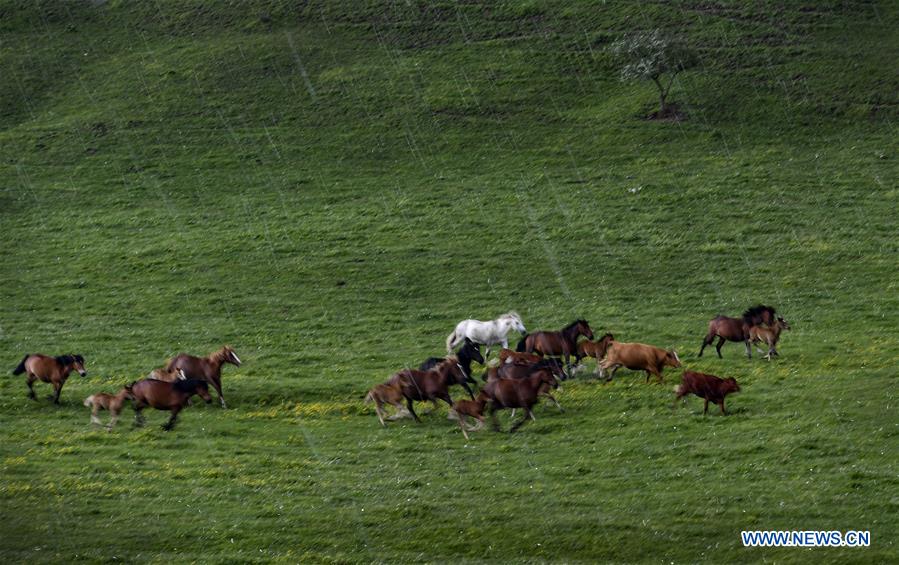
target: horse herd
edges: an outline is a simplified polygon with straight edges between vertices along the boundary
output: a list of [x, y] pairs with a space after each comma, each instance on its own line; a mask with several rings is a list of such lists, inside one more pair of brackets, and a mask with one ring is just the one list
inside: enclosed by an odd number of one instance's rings
[[[380, 422], [408, 417], [420, 421], [413, 402], [446, 402], [464, 435], [483, 427], [486, 413], [490, 415], [494, 429], [500, 429], [495, 412], [507, 409], [523, 409], [525, 416], [511, 427], [514, 432], [529, 419], [535, 419], [532, 410], [540, 398], [546, 398], [562, 409], [552, 392], [572, 374], [572, 357], [575, 365], [587, 358], [596, 359], [598, 376], [611, 380], [620, 368], [645, 372], [647, 383], [653, 376], [660, 383], [664, 366], [682, 367], [677, 352], [639, 343], [617, 342], [609, 332], [596, 341], [588, 322], [580, 318], [558, 331], [538, 331], [528, 335], [519, 314], [510, 312], [491, 321], [463, 320], [446, 339], [447, 356], [428, 358], [416, 369], [403, 369], [393, 374], [389, 380], [372, 388], [364, 399], [373, 403]], [[143, 409], [149, 407], [170, 412], [170, 418], [163, 428], [173, 429], [179, 414], [195, 394], [210, 404], [209, 385], [216, 389], [222, 408], [226, 407], [221, 385], [221, 371], [225, 362], [240, 367], [240, 359], [231, 347], [226, 346], [204, 357], [182, 353], [169, 360], [165, 366], [154, 370], [145, 378], [126, 385], [115, 394], [98, 392], [86, 398], [83, 404], [91, 409], [91, 422], [100, 425], [99, 412], [104, 409], [110, 412], [109, 430], [114, 426], [126, 402], [132, 402], [137, 426], [143, 425]], [[765, 343], [767, 360], [778, 354], [776, 348], [781, 332], [791, 326], [770, 307], [759, 305], [748, 309], [738, 318], [719, 316], [711, 320], [698, 357], [718, 337], [716, 348], [719, 358], [725, 341], [743, 342], [751, 359], [751, 345]], [[73, 354], [55, 356], [28, 353], [13, 371], [14, 375], [26, 373], [29, 397], [36, 400], [33, 384], [38, 380], [52, 384], [54, 391], [53, 400], [57, 405], [64, 384], [72, 371], [86, 376], [84, 356]], [[675, 401], [690, 393], [705, 399], [705, 414], [710, 402], [718, 404], [723, 415], [725, 395], [740, 390], [737, 381], [685, 370]], [[477, 396], [470, 385], [478, 385], [472, 375], [472, 361], [486, 367]], [[464, 388], [470, 399], [453, 401], [448, 390], [457, 385]], [[508, 336], [513, 330], [523, 334], [514, 351], [509, 349]], [[497, 363], [486, 361], [493, 346], [501, 346]], [[383, 408], [389, 404], [396, 409], [391, 417]], [[487, 348], [482, 356], [481, 345]]]
[[[646, 372], [646, 383], [654, 376], [661, 384], [664, 366], [681, 367], [681, 361], [676, 351], [639, 343], [617, 342], [611, 332], [594, 341], [594, 334], [587, 321], [580, 318], [558, 331], [538, 331], [528, 335], [519, 314], [510, 312], [492, 321], [464, 320], [457, 325], [446, 341], [448, 355], [443, 358], [429, 358], [416, 369], [403, 369], [393, 374], [389, 380], [372, 388], [364, 399], [373, 403], [380, 423], [407, 417], [420, 421], [412, 403], [429, 400], [436, 407], [439, 399], [450, 406], [449, 417], [457, 421], [467, 440], [469, 431], [481, 429], [485, 423], [485, 414], [489, 414], [494, 430], [500, 429], [495, 412], [507, 409], [524, 409], [524, 417], [511, 427], [513, 433], [529, 419], [535, 420], [532, 408], [542, 396], [563, 410], [551, 392], [572, 373], [572, 356], [576, 364], [587, 357], [596, 359], [598, 375], [611, 380], [620, 368]], [[747, 356], [751, 358], [751, 345], [766, 344], [765, 357], [769, 360], [777, 354], [776, 347], [781, 331], [790, 325], [769, 306], [759, 305], [747, 309], [739, 319], [721, 316], [712, 319], [698, 356], [702, 356], [704, 348], [719, 338], [716, 348], [719, 358], [725, 341], [744, 341]], [[705, 399], [704, 414], [708, 412], [709, 401], [719, 405], [722, 414], [726, 413], [724, 400], [727, 395], [740, 390], [736, 380], [687, 370], [675, 392], [675, 402], [690, 393]], [[488, 365], [482, 379], [485, 383], [476, 398], [469, 385], [476, 383], [471, 374], [471, 361], [484, 364], [492, 346], [501, 345], [498, 364]], [[448, 390], [454, 385], [462, 386], [471, 399], [453, 401]], [[513, 330], [524, 334], [514, 352], [508, 348], [508, 333]], [[388, 417], [384, 408], [388, 405], [395, 407], [395, 413]], [[481, 356], [480, 345], [486, 346], [486, 354]], [[461, 344], [458, 354], [452, 351]]]

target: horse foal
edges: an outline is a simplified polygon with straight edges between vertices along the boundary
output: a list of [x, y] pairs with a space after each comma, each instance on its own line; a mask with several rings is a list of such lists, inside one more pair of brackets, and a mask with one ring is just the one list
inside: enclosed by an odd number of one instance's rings
[[[450, 410], [448, 417], [457, 421], [466, 440], [470, 439], [467, 432], [480, 430], [485, 425], [484, 410], [489, 397], [482, 391], [475, 400], [456, 400]], [[472, 417], [478, 422], [474, 427], [470, 427], [466, 422], [466, 417]]]
[[382, 407], [386, 404], [393, 405], [396, 409], [396, 413], [386, 419], [392, 421], [410, 415], [403, 404], [404, 398], [401, 388], [397, 385], [388, 382], [377, 385], [370, 390], [365, 398], [365, 402], [374, 402], [377, 415], [382, 426], [386, 426], [384, 417], [386, 413]]
[[130, 386], [125, 386], [115, 395], [107, 393], [97, 393], [87, 397], [84, 401], [84, 406], [92, 408], [91, 415], [91, 424], [102, 425], [98, 415], [101, 410], [108, 410], [111, 416], [110, 421], [106, 426], [110, 430], [114, 427], [117, 421], [126, 400], [133, 400], [133, 395]]

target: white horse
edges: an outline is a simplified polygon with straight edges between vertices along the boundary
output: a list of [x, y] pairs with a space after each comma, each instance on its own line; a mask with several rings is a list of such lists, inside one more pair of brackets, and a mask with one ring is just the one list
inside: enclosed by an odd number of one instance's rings
[[494, 320], [487, 322], [471, 319], [464, 320], [458, 323], [455, 329], [448, 337], [446, 343], [448, 353], [452, 353], [455, 348], [467, 338], [476, 343], [486, 345], [487, 349], [484, 356], [488, 356], [491, 345], [501, 344], [503, 348], [508, 348], [508, 342], [507, 335], [512, 329], [524, 334], [526, 329], [519, 315], [515, 312], [508, 312]]

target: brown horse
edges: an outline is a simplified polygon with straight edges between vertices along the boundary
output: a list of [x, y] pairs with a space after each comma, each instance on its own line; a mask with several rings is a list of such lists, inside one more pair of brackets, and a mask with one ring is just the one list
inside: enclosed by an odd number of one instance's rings
[[221, 390], [221, 372], [223, 363], [230, 363], [240, 368], [241, 362], [234, 351], [229, 345], [225, 347], [204, 357], [198, 357], [182, 353], [171, 359], [166, 367], [167, 372], [179, 369], [183, 370], [185, 376], [189, 379], [199, 379], [207, 381], [214, 387], [219, 397], [222, 409], [227, 407]]
[[777, 356], [780, 354], [775, 350], [782, 330], [791, 330], [790, 326], [783, 318], [778, 316], [776, 321], [771, 327], [759, 326], [750, 327], [749, 338], [752, 343], [756, 345], [760, 352], [765, 353], [757, 344], [764, 341], [768, 346], [768, 350], [765, 358], [770, 362], [772, 355]]
[[525, 336], [518, 344], [517, 351], [530, 353], [535, 352], [545, 356], [564, 356], [566, 366], [570, 369], [570, 355], [577, 355], [577, 338], [581, 335], [593, 340], [593, 333], [586, 320], [578, 319], [559, 331], [552, 332], [548, 331], [538, 331]]
[[596, 372], [600, 371], [600, 362], [605, 356], [609, 346], [614, 340], [614, 336], [610, 333], [606, 333], [598, 341], [585, 340], [578, 343], [576, 362], [586, 357], [591, 357], [595, 358], [597, 367]]
[[377, 385], [370, 390], [365, 398], [365, 402], [374, 402], [377, 415], [382, 426], [386, 426], [384, 417], [386, 413], [382, 407], [386, 404], [392, 405], [396, 410], [396, 414], [385, 419], [390, 420], [395, 420], [407, 415], [406, 409], [403, 404], [404, 398], [401, 388], [398, 384], [392, 384], [388, 382]]
[[498, 378], [489, 381], [481, 391], [491, 400], [490, 413], [494, 430], [499, 431], [499, 423], [496, 417], [496, 411], [502, 409], [524, 408], [525, 412], [524, 418], [512, 426], [510, 432], [514, 432], [530, 418], [535, 419], [531, 410], [538, 400], [542, 388], [558, 386], [558, 382], [549, 369], [541, 369], [535, 371], [528, 377], [521, 379]]
[[170, 411], [171, 415], [169, 421], [162, 427], [166, 430], [170, 430], [174, 427], [179, 412], [186, 406], [193, 395], [199, 395], [207, 404], [212, 401], [207, 382], [202, 379], [192, 379], [169, 382], [153, 379], [144, 379], [130, 384], [135, 414], [135, 425], [142, 426], [145, 422], [141, 411], [148, 406], [160, 410]]
[[763, 324], [773, 325], [776, 314], [775, 309], [764, 305], [758, 305], [748, 309], [743, 313], [741, 318], [734, 318], [720, 315], [709, 321], [707, 334], [704, 339], [698, 356], [701, 357], [706, 346], [711, 344], [715, 338], [719, 338], [716, 348], [718, 356], [722, 359], [721, 349], [726, 341], [744, 342], [747, 356], [751, 359], [751, 351], [749, 335], [751, 327]]
[[54, 357], [41, 354], [30, 354], [25, 356], [17, 367], [11, 373], [17, 375], [27, 372], [27, 383], [30, 398], [36, 400], [36, 396], [33, 387], [33, 383], [38, 380], [52, 384], [55, 392], [54, 403], [59, 404], [59, 397], [64, 384], [72, 371], [76, 371], [82, 376], [86, 376], [86, 371], [84, 367], [84, 358], [77, 354], [71, 354]]
[[441, 363], [431, 370], [425, 371], [410, 369], [405, 369], [394, 374], [388, 383], [399, 387], [406, 401], [409, 412], [416, 421], [421, 422], [413, 407], [413, 401], [431, 401], [436, 405], [436, 400], [444, 400], [451, 408], [453, 403], [448, 391], [453, 384], [465, 385], [466, 375], [454, 356], [449, 356]]
[[167, 382], [174, 382], [180, 380], [188, 380], [182, 368], [169, 370], [165, 368], [157, 368], [149, 373], [146, 378], [166, 381]]
[[124, 387], [115, 395], [107, 393], [97, 393], [87, 397], [84, 401], [84, 406], [92, 408], [91, 415], [91, 424], [103, 425], [98, 416], [100, 410], [109, 410], [111, 418], [106, 427], [111, 430], [115, 425], [126, 400], [133, 400], [133, 395], [131, 389], [131, 384]]
[[[476, 431], [482, 428], [484, 424], [484, 411], [486, 404], [489, 399], [485, 393], [481, 391], [476, 399], [472, 400], [459, 400], [455, 401], [452, 408], [449, 413], [449, 418], [457, 420], [461, 430], [466, 440], [470, 439], [467, 432], [470, 431]], [[469, 426], [466, 421], [466, 417], [470, 417], [475, 419], [478, 423], [473, 427]]]
[[541, 354], [533, 353], [518, 352], [505, 348], [500, 350], [499, 355], [499, 360], [500, 364], [510, 363], [524, 365], [530, 365], [534, 363], [539, 362], [542, 358]]

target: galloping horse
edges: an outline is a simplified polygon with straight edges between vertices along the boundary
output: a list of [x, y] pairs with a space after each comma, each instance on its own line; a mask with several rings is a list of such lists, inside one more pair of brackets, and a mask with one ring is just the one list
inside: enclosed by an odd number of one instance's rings
[[751, 359], [751, 351], [749, 333], [752, 327], [762, 324], [774, 325], [776, 314], [775, 309], [764, 305], [758, 305], [748, 309], [743, 313], [741, 318], [733, 318], [720, 315], [709, 321], [707, 334], [704, 339], [698, 356], [701, 357], [706, 346], [714, 341], [715, 337], [719, 337], [716, 349], [718, 356], [722, 359], [721, 349], [725, 341], [744, 342], [747, 356]]
[[548, 331], [539, 331], [524, 337], [518, 344], [517, 351], [530, 353], [537, 352], [545, 356], [564, 356], [566, 366], [571, 369], [570, 357], [577, 354], [577, 339], [580, 334], [593, 340], [593, 333], [586, 320], [578, 319], [559, 331], [552, 332]]
[[238, 367], [242, 364], [231, 346], [226, 346], [221, 349], [203, 358], [182, 353], [170, 360], [166, 367], [166, 371], [172, 372], [176, 369], [181, 369], [187, 379], [201, 379], [211, 384], [218, 394], [222, 409], [227, 407], [221, 390], [221, 372], [223, 363], [230, 363]]
[[109, 411], [111, 416], [110, 421], [106, 426], [110, 430], [114, 427], [120, 414], [126, 400], [133, 400], [133, 395], [131, 389], [131, 384], [124, 387], [115, 395], [107, 393], [97, 393], [87, 397], [84, 401], [84, 406], [92, 408], [91, 415], [91, 424], [103, 425], [98, 416], [100, 410], [104, 409]]
[[502, 348], [508, 348], [508, 333], [512, 330], [524, 333], [526, 329], [519, 315], [514, 312], [508, 312], [494, 320], [487, 322], [471, 319], [464, 320], [458, 323], [455, 329], [448, 337], [446, 343], [448, 355], [466, 338], [478, 344], [486, 345], [487, 347], [484, 357], [489, 357], [490, 345], [502, 344]]
[[207, 404], [213, 401], [209, 393], [207, 381], [200, 379], [181, 380], [173, 382], [151, 379], [143, 379], [130, 385], [135, 413], [135, 424], [141, 427], [144, 423], [144, 418], [141, 411], [148, 406], [160, 410], [167, 410], [171, 412], [171, 416], [168, 422], [162, 427], [166, 430], [170, 430], [174, 427], [178, 414], [188, 403], [191, 397], [195, 394], [201, 397]]
[[[565, 373], [559, 360], [554, 358], [541, 359], [535, 363], [527, 365], [510, 363], [503, 364], [495, 368], [490, 368], [483, 379], [488, 382], [498, 379], [515, 379], [519, 380], [527, 378], [539, 371], [549, 371], [556, 380], [564, 380], [566, 377]], [[553, 402], [560, 412], [564, 411], [557, 399], [551, 394], [551, 390], [558, 387], [558, 382], [551, 386], [545, 384], [540, 387], [538, 395], [546, 397]], [[515, 408], [513, 408], [511, 417], [514, 418], [515, 412]]]
[[490, 380], [481, 392], [491, 400], [490, 413], [494, 430], [499, 431], [499, 424], [496, 418], [496, 411], [500, 409], [515, 408], [525, 408], [525, 418], [512, 426], [510, 432], [514, 432], [530, 418], [535, 419], [532, 413], [532, 408], [537, 401], [541, 391], [545, 387], [558, 387], [558, 382], [549, 369], [540, 369], [523, 379], [506, 379], [502, 378]]
[[[480, 351], [479, 345], [475, 343], [468, 338], [465, 338], [464, 344], [457, 354], [458, 362], [466, 376], [467, 383], [475, 384], [474, 380], [471, 376], [471, 362], [475, 361], [482, 365], [486, 362]], [[419, 370], [425, 371], [434, 368], [446, 358], [430, 357], [419, 366]]]
[[17, 367], [11, 373], [17, 375], [27, 372], [27, 384], [30, 398], [36, 400], [36, 396], [33, 387], [33, 383], [38, 380], [52, 384], [55, 392], [54, 403], [59, 405], [59, 397], [64, 384], [72, 370], [77, 371], [82, 377], [87, 374], [84, 368], [84, 358], [77, 354], [71, 354], [54, 357], [41, 354], [30, 354], [25, 356]]
[[413, 401], [432, 401], [436, 404], [436, 400], [444, 400], [451, 408], [453, 403], [448, 391], [450, 386], [454, 384], [459, 384], [467, 388], [466, 378], [456, 359], [449, 356], [445, 361], [429, 371], [422, 371], [411, 369], [402, 370], [394, 374], [388, 382], [392, 386], [399, 386], [406, 401], [409, 412], [416, 421], [421, 422], [413, 408]]
[[772, 356], [780, 356], [776, 349], [780, 335], [783, 330], [791, 330], [790, 326], [783, 318], [778, 316], [776, 321], [771, 327], [757, 326], [750, 328], [749, 335], [750, 340], [759, 350], [762, 354], [764, 351], [756, 345], [761, 342], [765, 342], [768, 346], [768, 350], [765, 357], [769, 362]]
[[600, 371], [600, 364], [610, 345], [614, 341], [614, 337], [611, 333], [607, 333], [596, 341], [585, 340], [578, 343], [577, 349], [576, 362], [580, 362], [580, 360], [586, 357], [592, 357], [596, 359], [597, 367], [596, 371]]

